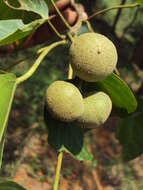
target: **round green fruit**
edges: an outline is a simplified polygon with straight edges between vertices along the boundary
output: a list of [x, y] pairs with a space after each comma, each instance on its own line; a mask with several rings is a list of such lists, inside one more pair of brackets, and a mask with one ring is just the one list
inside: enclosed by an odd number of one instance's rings
[[116, 66], [118, 57], [117, 53], [116, 48], [112, 42], [108, 38], [103, 35], [96, 33], [85, 33], [75, 38], [70, 48], [70, 62], [77, 76], [82, 79], [89, 82], [94, 82], [99, 80], [103, 80], [105, 78], [113, 72]]
[[81, 116], [84, 110], [83, 98], [80, 92], [77, 87], [72, 84], [68, 82], [62, 81], [55, 81], [57, 82], [53, 82], [48, 88], [46, 92], [46, 102], [47, 110], [55, 117], [62, 121], [67, 121], [67, 122], [76, 120], [79, 116]]
[[112, 108], [112, 102], [110, 98], [106, 93], [102, 92], [97, 92], [96, 94], [90, 95], [84, 99], [84, 111], [82, 115], [78, 118], [78, 122], [84, 127], [93, 127], [98, 126], [104, 123], [108, 118], [111, 112]]

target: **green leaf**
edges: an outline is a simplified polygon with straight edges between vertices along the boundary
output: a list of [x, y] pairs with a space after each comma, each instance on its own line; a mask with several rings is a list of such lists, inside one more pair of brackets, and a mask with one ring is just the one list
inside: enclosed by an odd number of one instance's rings
[[137, 4], [138, 2], [140, 6], [143, 6], [143, 0], [137, 0]]
[[[5, 131], [4, 134], [0, 143], [0, 170], [1, 168], [3, 155], [4, 146], [5, 140]], [[6, 132], [6, 129], [5, 130]]]
[[84, 133], [82, 129], [78, 127], [73, 123], [69, 123], [57, 121], [51, 118], [45, 107], [44, 114], [44, 116], [46, 124], [48, 131], [48, 143], [58, 152], [63, 151], [68, 153], [71, 155], [76, 159], [82, 161], [82, 160], [86, 160], [91, 161], [92, 159], [92, 155], [88, 153], [84, 142]]
[[21, 10], [31, 11], [40, 15], [42, 18], [47, 19], [48, 19], [48, 8], [46, 2], [43, 0], [17, 0], [19, 4], [19, 7], [12, 6], [7, 0], [5, 0], [5, 2], [9, 7], [14, 9]]
[[99, 81], [95, 83], [87, 83], [86, 91], [87, 89], [88, 91], [88, 92], [96, 90], [101, 91], [103, 91], [109, 95], [112, 101], [114, 106], [118, 108], [122, 108], [127, 110], [128, 113], [131, 113], [135, 111], [137, 107], [137, 103], [136, 99], [134, 95], [126, 83], [120, 78], [116, 75], [114, 74], [112, 74], [105, 79], [101, 81]]
[[36, 20], [28, 24], [24, 24], [22, 20], [18, 19], [14, 19], [12, 20], [1, 20], [0, 23], [0, 45], [4, 45], [15, 41], [19, 39], [21, 39], [25, 37], [35, 30], [42, 24], [44, 23], [44, 20], [42, 19]]
[[136, 113], [136, 114], [129, 116], [123, 119], [120, 119], [118, 122], [116, 133], [116, 136], [122, 146], [122, 148], [123, 156], [124, 160], [128, 161], [135, 158], [143, 153], [143, 113]]
[[0, 20], [7, 19], [18, 18], [19, 14], [20, 14], [19, 11], [14, 11], [16, 10], [11, 9], [5, 4], [3, 0], [0, 0]]
[[[16, 19], [22, 19], [25, 24], [32, 22], [34, 20], [38, 19], [39, 17], [39, 15], [38, 15], [33, 12], [29, 12], [25, 11], [17, 10], [12, 9], [5, 4], [4, 1], [5, 0], [0, 0], [0, 20]], [[15, 2], [17, 1], [12, 1]]]
[[[83, 160], [92, 161], [93, 159], [93, 155], [90, 153], [88, 151], [84, 142], [82, 148], [78, 154], [74, 155], [72, 153], [72, 156], [76, 159], [80, 161], [85, 161]], [[76, 125], [75, 127], [77, 127]]]
[[24, 188], [20, 185], [14, 182], [10, 181], [6, 181], [4, 182], [0, 182], [0, 190], [27, 190]]
[[0, 77], [0, 141], [1, 143], [4, 133], [8, 118], [11, 107], [12, 102], [14, 94], [16, 87], [16, 76], [13, 74], [1, 74]]

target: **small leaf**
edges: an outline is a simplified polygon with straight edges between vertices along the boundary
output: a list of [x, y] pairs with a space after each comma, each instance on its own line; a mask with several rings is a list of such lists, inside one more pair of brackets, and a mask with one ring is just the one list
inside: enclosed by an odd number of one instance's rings
[[22, 10], [31, 11], [40, 15], [42, 18], [47, 19], [48, 19], [48, 8], [46, 2], [43, 0], [17, 0], [20, 6], [19, 7], [15, 7], [10, 4], [9, 4], [8, 0], [4, 0], [7, 5], [11, 8], [19, 10]]
[[82, 161], [87, 160], [88, 161], [92, 161], [93, 159], [93, 155], [88, 152], [86, 147], [85, 143], [84, 143], [80, 152], [75, 156], [74, 155], [72, 156], [76, 158], [75, 159]]
[[82, 161], [82, 160], [86, 160], [91, 161], [92, 159], [92, 155], [88, 153], [84, 142], [84, 133], [82, 129], [78, 127], [73, 123], [69, 123], [57, 121], [51, 118], [45, 107], [44, 114], [44, 116], [46, 124], [48, 131], [48, 141], [49, 143], [57, 152], [64, 151], [68, 153], [74, 157], [76, 159]]
[[116, 75], [114, 74], [112, 74], [105, 79], [101, 81], [99, 81], [95, 83], [87, 83], [86, 90], [89, 92], [96, 90], [101, 91], [103, 91], [109, 95], [112, 101], [114, 106], [118, 108], [122, 108], [127, 110], [128, 113], [131, 113], [135, 111], [137, 107], [137, 103], [136, 99], [134, 95], [126, 83]]
[[118, 123], [116, 132], [116, 136], [122, 146], [123, 150], [123, 156], [124, 160], [128, 161], [135, 158], [143, 153], [143, 113], [136, 113], [136, 114], [129, 116], [125, 118], [119, 120]]
[[44, 23], [44, 20], [42, 19], [36, 20], [28, 24], [24, 24], [22, 20], [18, 19], [14, 19], [10, 20], [0, 20], [0, 45], [4, 45], [15, 41], [19, 39], [21, 39], [25, 37], [35, 30], [42, 24]]
[[16, 87], [16, 76], [13, 74], [0, 74], [0, 141], [1, 143], [4, 133], [8, 118], [11, 107], [12, 102], [14, 94]]
[[24, 188], [20, 185], [14, 182], [10, 181], [6, 181], [4, 182], [0, 182], [0, 190], [27, 190]]

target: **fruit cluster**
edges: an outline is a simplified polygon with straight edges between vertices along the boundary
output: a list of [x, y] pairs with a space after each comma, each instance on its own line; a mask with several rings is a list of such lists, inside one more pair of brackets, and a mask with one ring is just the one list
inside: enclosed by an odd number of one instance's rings
[[[90, 127], [99, 126], [105, 122], [108, 118], [111, 112], [112, 108], [112, 102], [110, 98], [106, 93], [102, 92], [96, 92], [89, 94], [84, 97], [80, 91], [77, 86], [76, 86], [70, 82], [64, 81], [54, 81], [48, 88], [46, 92], [46, 109], [51, 116], [57, 120], [61, 121], [68, 122], [76, 121], [80, 126], [85, 127]], [[70, 58], [70, 62], [74, 72], [76, 76], [85, 81], [90, 82], [94, 82], [105, 79], [109, 75], [113, 72], [116, 66], [117, 62], [117, 53], [116, 49], [114, 45], [108, 38], [103, 35], [95, 33], [86, 33], [74, 38], [69, 50]]]

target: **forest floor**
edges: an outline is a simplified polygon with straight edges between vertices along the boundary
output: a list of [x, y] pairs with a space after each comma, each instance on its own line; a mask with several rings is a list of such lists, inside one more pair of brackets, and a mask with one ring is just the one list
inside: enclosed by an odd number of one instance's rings
[[[116, 118], [111, 118], [103, 127], [96, 130], [91, 131], [88, 135], [88, 146], [89, 150], [93, 153], [94, 157], [94, 163], [80, 162], [75, 160], [67, 154], [64, 155], [63, 163], [62, 167], [60, 183], [60, 190], [129, 190], [143, 190], [143, 155], [134, 160], [127, 163], [122, 162], [121, 157], [121, 148], [114, 136], [114, 127], [116, 122]], [[4, 155], [3, 168], [3, 177], [7, 177], [24, 186], [28, 190], [51, 190], [54, 178], [54, 176], [57, 160], [57, 156], [54, 150], [48, 145], [47, 138], [47, 134], [45, 130], [41, 130], [38, 123], [34, 123], [30, 128], [23, 129], [18, 127], [17, 129], [12, 130], [8, 131], [7, 138]], [[10, 124], [13, 119], [11, 118]]]

